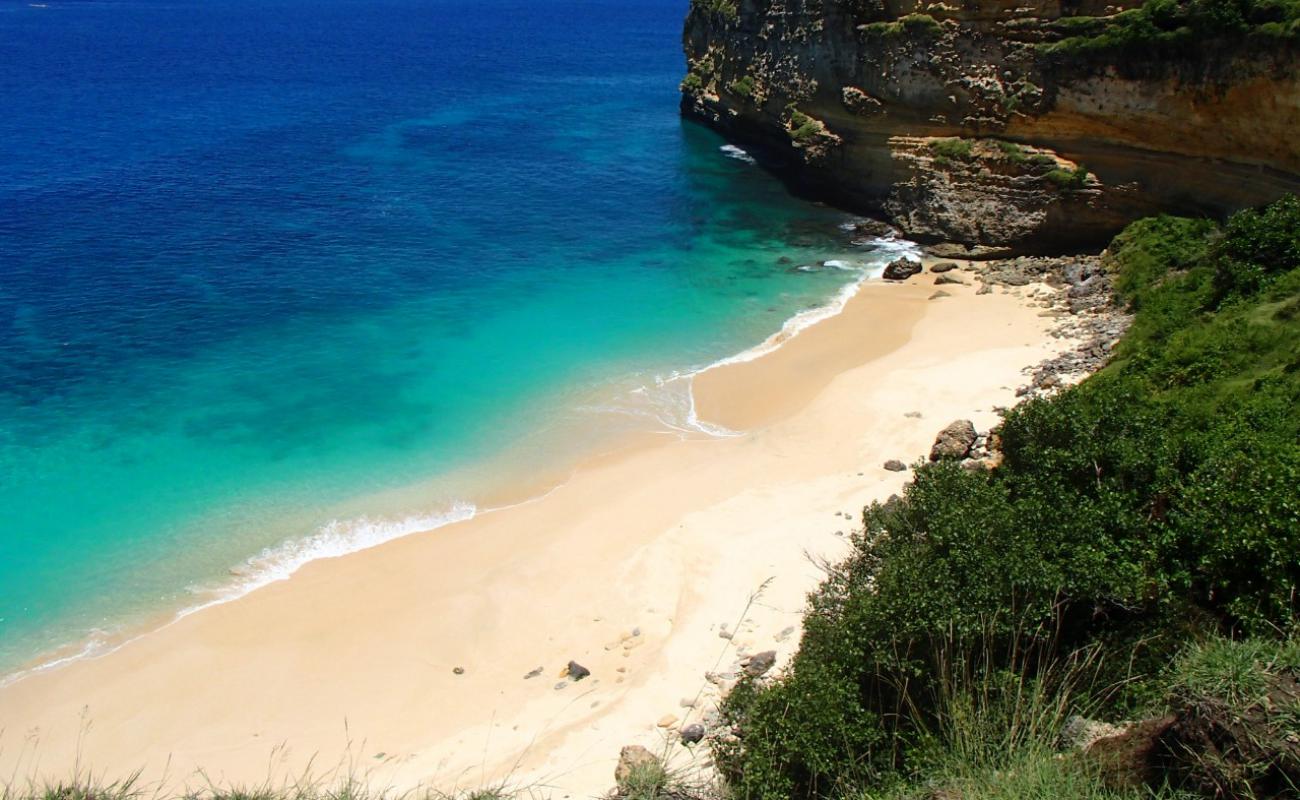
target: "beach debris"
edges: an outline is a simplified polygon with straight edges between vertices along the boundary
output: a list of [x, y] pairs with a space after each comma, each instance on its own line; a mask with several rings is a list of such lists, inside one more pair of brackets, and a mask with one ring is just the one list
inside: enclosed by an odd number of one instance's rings
[[452, 670], [455, 675], [463, 675], [465, 672], [464, 668], [460, 666], [456, 666]]
[[773, 650], [768, 650], [750, 656], [741, 661], [741, 665], [744, 669], [745, 673], [751, 677], [758, 677], [764, 674], [772, 668], [775, 663], [777, 653]]
[[886, 470], [896, 472], [906, 471], [907, 467], [901, 460], [895, 459], [891, 459], [884, 462], [883, 467]]
[[576, 662], [571, 660], [568, 663], [565, 669], [565, 674], [575, 682], [580, 681], [592, 674], [589, 669]]
[[642, 745], [630, 745], [622, 748], [618, 762], [616, 766], [614, 776], [617, 783], [621, 786], [637, 771], [658, 765], [658, 759]]
[[977, 438], [977, 434], [973, 424], [970, 420], [956, 420], [943, 429], [937, 436], [929, 456], [931, 461], [937, 461], [941, 459], [962, 459], [969, 453]]
[[660, 728], [668, 728], [673, 726], [678, 721], [678, 717], [672, 713], [662, 716], [656, 724]]
[[540, 666], [532, 670], [527, 673], [523, 676], [525, 680], [534, 678], [539, 676], [544, 672], [544, 667]]
[[904, 257], [896, 260], [887, 265], [882, 273], [882, 277], [887, 280], [896, 281], [902, 281], [922, 271], [922, 267], [920, 261], [915, 261], [909, 258]]
[[694, 744], [699, 742], [704, 738], [705, 732], [704, 726], [698, 723], [692, 723], [680, 729], [679, 734], [681, 740], [683, 744]]

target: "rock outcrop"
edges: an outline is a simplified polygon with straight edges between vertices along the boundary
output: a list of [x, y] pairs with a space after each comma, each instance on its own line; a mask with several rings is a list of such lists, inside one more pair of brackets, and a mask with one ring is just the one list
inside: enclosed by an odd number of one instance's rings
[[689, 70], [683, 85], [683, 111], [745, 145], [797, 188], [856, 210], [885, 214], [912, 238], [1002, 249], [999, 254], [1058, 251], [1101, 244], [1131, 220], [1158, 211], [1219, 213], [1268, 201], [1300, 186], [1300, 48], [1287, 37], [1243, 30], [1180, 46], [1111, 46], [1103, 35], [1118, 12], [1141, 5], [1140, 0], [1048, 0], [950, 3], [919, 0], [693, 0], [683, 35]]

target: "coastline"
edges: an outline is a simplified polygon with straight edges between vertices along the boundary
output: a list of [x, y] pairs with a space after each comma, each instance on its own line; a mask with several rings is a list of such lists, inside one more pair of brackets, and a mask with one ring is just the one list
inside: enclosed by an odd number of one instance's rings
[[[33, 675], [0, 690], [1, 769], [21, 777], [28, 757], [53, 776], [76, 760], [112, 777], [143, 768], [146, 781], [192, 782], [198, 768], [213, 782], [256, 783], [299, 775], [309, 762], [322, 774], [348, 758], [394, 787], [472, 785], [505, 777], [591, 795], [607, 787], [619, 746], [636, 741], [649, 745], [702, 712], [680, 701], [714, 691], [702, 676], [743, 648], [776, 648], [784, 658], [795, 645], [803, 597], [820, 575], [803, 553], [834, 558], [862, 505], [896, 491], [906, 477], [880, 468], [886, 458], [913, 459], [953, 417], [970, 417], [984, 429], [995, 419], [993, 405], [1010, 405], [1020, 372], [1061, 347], [1044, 336], [1050, 322], [1017, 298], [1001, 293], [977, 298], [971, 287], [946, 287], [952, 296], [932, 301], [928, 272], [904, 285], [865, 282], [839, 312], [756, 357], [718, 366], [696, 376], [696, 408], [702, 422], [748, 430], [744, 437], [671, 439], [647, 435], [583, 464], [566, 481], [539, 498], [441, 527], [435, 536], [406, 536], [346, 556], [307, 563], [293, 576], [135, 639], [115, 652]], [[592, 669], [591, 679], [556, 689], [557, 673], [570, 658]], [[746, 618], [739, 618], [749, 595], [775, 575]], [[36, 729], [36, 738], [15, 742], [12, 732]], [[723, 622], [733, 626], [731, 640], [717, 636]]]

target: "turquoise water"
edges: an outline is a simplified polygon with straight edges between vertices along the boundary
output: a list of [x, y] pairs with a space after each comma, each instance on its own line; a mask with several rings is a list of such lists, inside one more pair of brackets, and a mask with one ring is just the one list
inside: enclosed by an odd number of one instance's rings
[[677, 114], [682, 2], [397, 0], [59, 3], [0, 6], [0, 106], [0, 331], [0, 673], [59, 647], [65, 653], [149, 618], [226, 597], [289, 573], [299, 564], [466, 515], [495, 484], [526, 480], [634, 429], [698, 434], [681, 383], [661, 380], [757, 344], [797, 313], [830, 299], [859, 274], [852, 269], [797, 269], [833, 258], [859, 268], [882, 258], [848, 244], [843, 214], [794, 200], [768, 175]]

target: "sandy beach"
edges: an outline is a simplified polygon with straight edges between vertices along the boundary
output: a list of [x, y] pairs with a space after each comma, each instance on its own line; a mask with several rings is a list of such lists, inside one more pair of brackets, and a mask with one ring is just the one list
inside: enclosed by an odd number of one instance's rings
[[[898, 491], [909, 474], [884, 471], [885, 459], [915, 460], [927, 452], [936, 432], [955, 418], [969, 418], [985, 431], [1025, 380], [1020, 371], [1060, 349], [1039, 309], [1003, 291], [976, 297], [974, 287], [944, 286], [951, 296], [933, 300], [933, 279], [925, 272], [904, 285], [868, 282], [837, 316], [813, 326], [766, 356], [706, 371], [694, 380], [700, 418], [745, 433], [729, 438], [645, 437], [583, 465], [563, 484], [534, 500], [345, 557], [310, 563], [290, 579], [177, 621], [104, 656], [38, 673], [0, 690], [0, 776], [64, 776], [79, 766], [112, 779], [139, 770], [146, 784], [259, 783], [345, 770], [380, 787], [469, 787], [506, 779], [560, 797], [593, 797], [609, 787], [620, 747], [634, 742], [693, 758], [671, 739], [718, 695], [704, 673], [732, 669], [740, 652], [776, 649], [782, 664], [796, 646], [804, 596], [822, 577], [814, 558], [840, 555], [864, 505]], [[576, 684], [560, 676], [570, 659], [590, 668], [591, 676]]]

